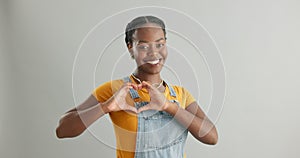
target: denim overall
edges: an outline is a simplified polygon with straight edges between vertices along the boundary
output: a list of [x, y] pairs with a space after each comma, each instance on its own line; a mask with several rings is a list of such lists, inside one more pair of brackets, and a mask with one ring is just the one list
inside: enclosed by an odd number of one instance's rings
[[[142, 112], [138, 114], [138, 124], [136, 141], [135, 158], [184, 158], [184, 146], [187, 138], [188, 130], [176, 121], [173, 116], [168, 113], [163, 111], [152, 110], [148, 110]], [[179, 107], [179, 103], [176, 99], [176, 94], [174, 90], [171, 86], [166, 83], [167, 87], [169, 88], [170, 94], [174, 100], [169, 100], [172, 102], [176, 102]], [[133, 89], [130, 89], [130, 94], [133, 100], [139, 98], [139, 95], [137, 91]], [[135, 106], [137, 109], [149, 103], [148, 102], [141, 102], [134, 102]], [[130, 77], [125, 77], [123, 82], [130, 82]]]

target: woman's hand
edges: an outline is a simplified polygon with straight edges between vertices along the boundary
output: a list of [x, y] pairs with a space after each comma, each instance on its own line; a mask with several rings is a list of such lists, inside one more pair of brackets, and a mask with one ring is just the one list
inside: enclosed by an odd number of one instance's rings
[[123, 110], [126, 111], [130, 111], [136, 113], [137, 113], [137, 109], [133, 106], [129, 105], [126, 101], [126, 97], [129, 93], [129, 89], [132, 88], [138, 90], [138, 86], [132, 83], [128, 83], [130, 82], [126, 83], [110, 98], [110, 99], [103, 103], [103, 111], [106, 113], [119, 111]]
[[167, 108], [167, 100], [163, 93], [161, 93], [158, 89], [147, 82], [145, 81], [143, 81], [139, 86], [138, 84], [138, 89], [145, 88], [146, 88], [149, 93], [150, 97], [150, 103], [144, 106], [139, 108], [137, 112], [139, 113], [146, 110], [152, 110], [165, 111]]

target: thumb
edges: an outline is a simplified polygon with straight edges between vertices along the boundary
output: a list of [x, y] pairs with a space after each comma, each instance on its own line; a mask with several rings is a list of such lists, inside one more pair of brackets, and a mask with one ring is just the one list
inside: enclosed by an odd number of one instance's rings
[[139, 113], [143, 111], [150, 110], [151, 108], [151, 104], [148, 104], [144, 106], [139, 108], [137, 112]]
[[131, 111], [135, 113], [138, 113], [137, 109], [134, 107], [127, 104], [126, 106], [126, 110]]

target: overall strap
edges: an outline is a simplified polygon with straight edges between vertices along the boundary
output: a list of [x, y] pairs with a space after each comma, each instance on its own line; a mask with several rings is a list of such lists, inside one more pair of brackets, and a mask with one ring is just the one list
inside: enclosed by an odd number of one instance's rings
[[165, 82], [167, 85], [170, 91], [170, 95], [174, 97], [176, 97], [176, 93], [172, 86], [167, 83], [168, 82]]
[[[139, 95], [136, 90], [135, 90], [131, 88], [130, 89], [129, 91], [132, 98], [133, 99], [140, 98]], [[126, 77], [123, 78], [124, 83], [131, 82], [130, 78], [128, 76]]]

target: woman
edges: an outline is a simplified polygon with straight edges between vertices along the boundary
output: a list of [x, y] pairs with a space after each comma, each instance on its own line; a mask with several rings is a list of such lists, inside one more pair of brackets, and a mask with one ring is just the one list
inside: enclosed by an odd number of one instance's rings
[[161, 78], [160, 73], [167, 58], [166, 37], [165, 25], [163, 21], [156, 17], [152, 16], [142, 16], [134, 19], [127, 25], [125, 33], [125, 40], [129, 52], [131, 56], [135, 61], [137, 65], [136, 71], [129, 76], [122, 79], [107, 82], [96, 88], [88, 99], [81, 104], [65, 113], [60, 120], [59, 125], [56, 130], [57, 138], [76, 137], [86, 130], [91, 124], [104, 115], [108, 113], [113, 123], [117, 142], [117, 157], [127, 158], [140, 157], [184, 157], [184, 147], [188, 131], [198, 140], [206, 144], [216, 144], [218, 137], [216, 128], [206, 116], [197, 103], [194, 98], [185, 88], [177, 86], [172, 86]]

